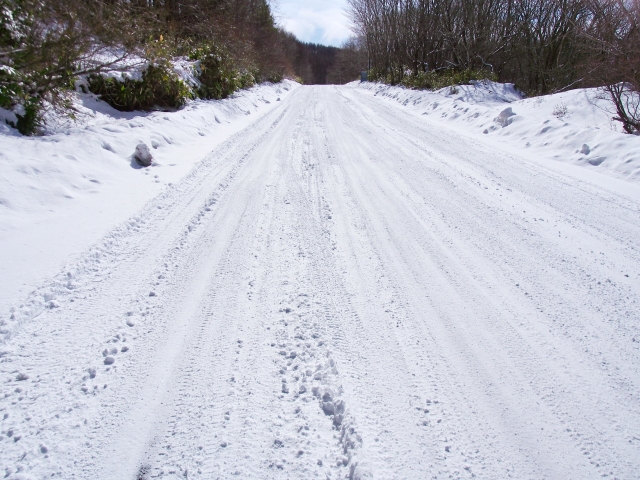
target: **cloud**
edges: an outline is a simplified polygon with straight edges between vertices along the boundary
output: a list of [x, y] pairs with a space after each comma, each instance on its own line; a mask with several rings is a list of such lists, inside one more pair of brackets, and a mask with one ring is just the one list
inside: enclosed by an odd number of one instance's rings
[[280, 0], [276, 2], [276, 12], [279, 22], [286, 30], [291, 32], [301, 41], [328, 45], [339, 46], [351, 36], [350, 23], [345, 12], [346, 0]]

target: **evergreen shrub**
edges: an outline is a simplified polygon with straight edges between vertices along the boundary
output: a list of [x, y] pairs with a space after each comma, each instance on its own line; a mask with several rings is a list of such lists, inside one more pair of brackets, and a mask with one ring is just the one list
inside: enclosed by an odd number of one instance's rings
[[198, 62], [195, 67], [195, 73], [201, 85], [196, 89], [197, 96], [203, 99], [222, 99], [227, 97], [242, 88], [243, 80], [246, 84], [250, 83], [250, 78], [241, 74], [235, 67], [228, 53], [222, 48], [216, 45], [210, 44], [199, 47], [193, 50], [189, 56], [190, 60], [197, 60]]
[[180, 109], [193, 94], [187, 85], [171, 70], [167, 64], [162, 63], [155, 65], [149, 65], [143, 73], [141, 81], [129, 78], [117, 79], [95, 74], [88, 77], [89, 90], [116, 109], [122, 111], [130, 111], [139, 110], [148, 111], [154, 108], [167, 109]]

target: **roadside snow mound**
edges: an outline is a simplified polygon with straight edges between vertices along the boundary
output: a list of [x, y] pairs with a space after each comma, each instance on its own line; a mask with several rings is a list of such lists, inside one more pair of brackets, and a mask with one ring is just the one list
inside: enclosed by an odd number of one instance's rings
[[434, 91], [408, 89], [408, 88], [368, 82], [362, 83], [353, 81], [350, 85], [373, 91], [375, 95], [394, 99], [405, 105], [417, 106], [427, 101], [436, 109], [441, 106], [454, 101], [461, 101], [474, 105], [494, 105], [514, 102], [522, 99], [522, 94], [511, 84], [504, 84], [486, 80], [467, 85], [448, 87]]
[[351, 86], [369, 91], [374, 95], [395, 101], [419, 114], [435, 120], [451, 122], [452, 126], [483, 137], [489, 141], [504, 142], [530, 151], [541, 156], [580, 165], [633, 181], [640, 180], [640, 137], [623, 133], [620, 123], [611, 120], [615, 113], [611, 101], [598, 89], [581, 89], [550, 95], [524, 99], [512, 84], [504, 84], [488, 81], [480, 81], [469, 85], [449, 87], [436, 91], [422, 91], [381, 84], [352, 82]]
[[63, 117], [50, 118], [47, 127], [49, 135], [38, 137], [24, 137], [6, 124], [0, 124], [0, 219], [6, 215], [55, 207], [61, 203], [103, 190], [112, 182], [127, 181], [123, 178], [141, 174], [131, 171], [129, 160], [133, 151], [140, 142], [150, 145], [162, 173], [159, 183], [174, 182], [210, 150], [212, 141], [217, 142], [223, 136], [227, 136], [232, 124], [244, 125], [255, 120], [255, 115], [273, 107], [277, 98], [288, 93], [299, 84], [286, 80], [280, 84], [265, 84], [236, 93], [226, 100], [190, 102], [185, 108], [174, 112], [119, 112], [92, 94], [76, 94], [74, 98], [75, 120]]
[[[50, 135], [26, 138], [4, 123], [0, 123], [0, 249], [4, 254], [0, 260], [0, 311], [7, 311], [9, 298], [23, 297], [43, 278], [55, 274], [70, 255], [86, 249], [121, 222], [134, 215], [142, 205], [188, 173], [215, 147], [274, 108], [285, 108], [276, 100], [286, 97], [298, 87], [297, 83], [286, 80], [278, 84], [266, 83], [237, 93], [222, 101], [193, 101], [181, 110], [173, 112], [119, 112], [92, 94], [73, 94], [75, 119], [52, 115], [48, 118], [47, 129]], [[142, 168], [133, 157], [136, 146], [143, 143], [148, 145], [154, 160], [150, 168]]]

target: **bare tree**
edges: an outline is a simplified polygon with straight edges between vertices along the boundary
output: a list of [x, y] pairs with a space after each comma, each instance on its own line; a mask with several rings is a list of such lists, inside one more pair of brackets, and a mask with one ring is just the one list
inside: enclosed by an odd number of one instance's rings
[[356, 37], [352, 37], [343, 44], [337, 53], [334, 65], [330, 69], [328, 75], [328, 83], [341, 84], [356, 80], [360, 77], [360, 73], [368, 68], [367, 62], [368, 62], [366, 49], [364, 47], [362, 39]]
[[523, 89], [544, 94], [576, 80], [579, 65], [586, 53], [581, 33], [591, 16], [585, 0], [349, 0], [351, 16], [357, 34], [365, 39], [366, 49], [371, 60], [373, 74], [394, 83], [401, 82], [404, 76], [444, 70], [485, 70], [499, 75], [503, 80], [517, 82]]
[[621, 0], [592, 0], [589, 6], [593, 15], [592, 20], [585, 34], [591, 45], [592, 62], [585, 66], [590, 77], [596, 85], [603, 85], [603, 89], [611, 99], [616, 110], [616, 115], [613, 119], [620, 122], [627, 133], [640, 133], [640, 2], [636, 0], [625, 1]]

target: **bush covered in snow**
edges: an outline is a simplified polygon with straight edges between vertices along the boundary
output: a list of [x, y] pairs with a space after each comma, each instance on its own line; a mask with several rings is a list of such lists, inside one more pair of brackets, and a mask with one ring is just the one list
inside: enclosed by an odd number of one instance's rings
[[184, 81], [177, 76], [165, 63], [157, 65], [149, 65], [143, 72], [139, 80], [128, 77], [115, 78], [97, 74], [90, 75], [88, 79], [89, 90], [118, 110], [122, 111], [149, 110], [155, 107], [173, 109], [181, 108], [191, 96], [191, 91]]
[[10, 55], [17, 57], [19, 64], [27, 60], [22, 48], [33, 20], [24, 7], [23, 3], [11, 0], [0, 0], [0, 46], [2, 50], [0, 54], [0, 108], [10, 111], [11, 113], [3, 115], [6, 122], [24, 134], [32, 134], [39, 120], [39, 101], [36, 95], [32, 95], [30, 81], [32, 75], [22, 73], [11, 65], [9, 59]]
[[497, 76], [490, 71], [466, 69], [462, 70], [447, 69], [439, 71], [419, 72], [416, 74], [409, 73], [403, 77], [400, 83], [403, 87], [414, 88], [436, 90], [447, 87], [459, 85], [469, 85], [472, 81], [489, 80], [497, 81]]
[[24, 79], [13, 68], [6, 66], [0, 66], [0, 108], [4, 109], [10, 112], [8, 115], [4, 115], [6, 122], [13, 127], [18, 129], [22, 134], [29, 135], [35, 133], [36, 128], [40, 121], [40, 99], [34, 95], [30, 95]]
[[[210, 44], [194, 50], [190, 55], [190, 59], [197, 61], [195, 68], [196, 77], [200, 83], [197, 87], [197, 93], [200, 98], [207, 99], [220, 99], [225, 98], [242, 88], [242, 84], [240, 74], [235, 67], [231, 58], [227, 52], [219, 46], [214, 44]], [[246, 86], [252, 86], [255, 82], [246, 81]]]

